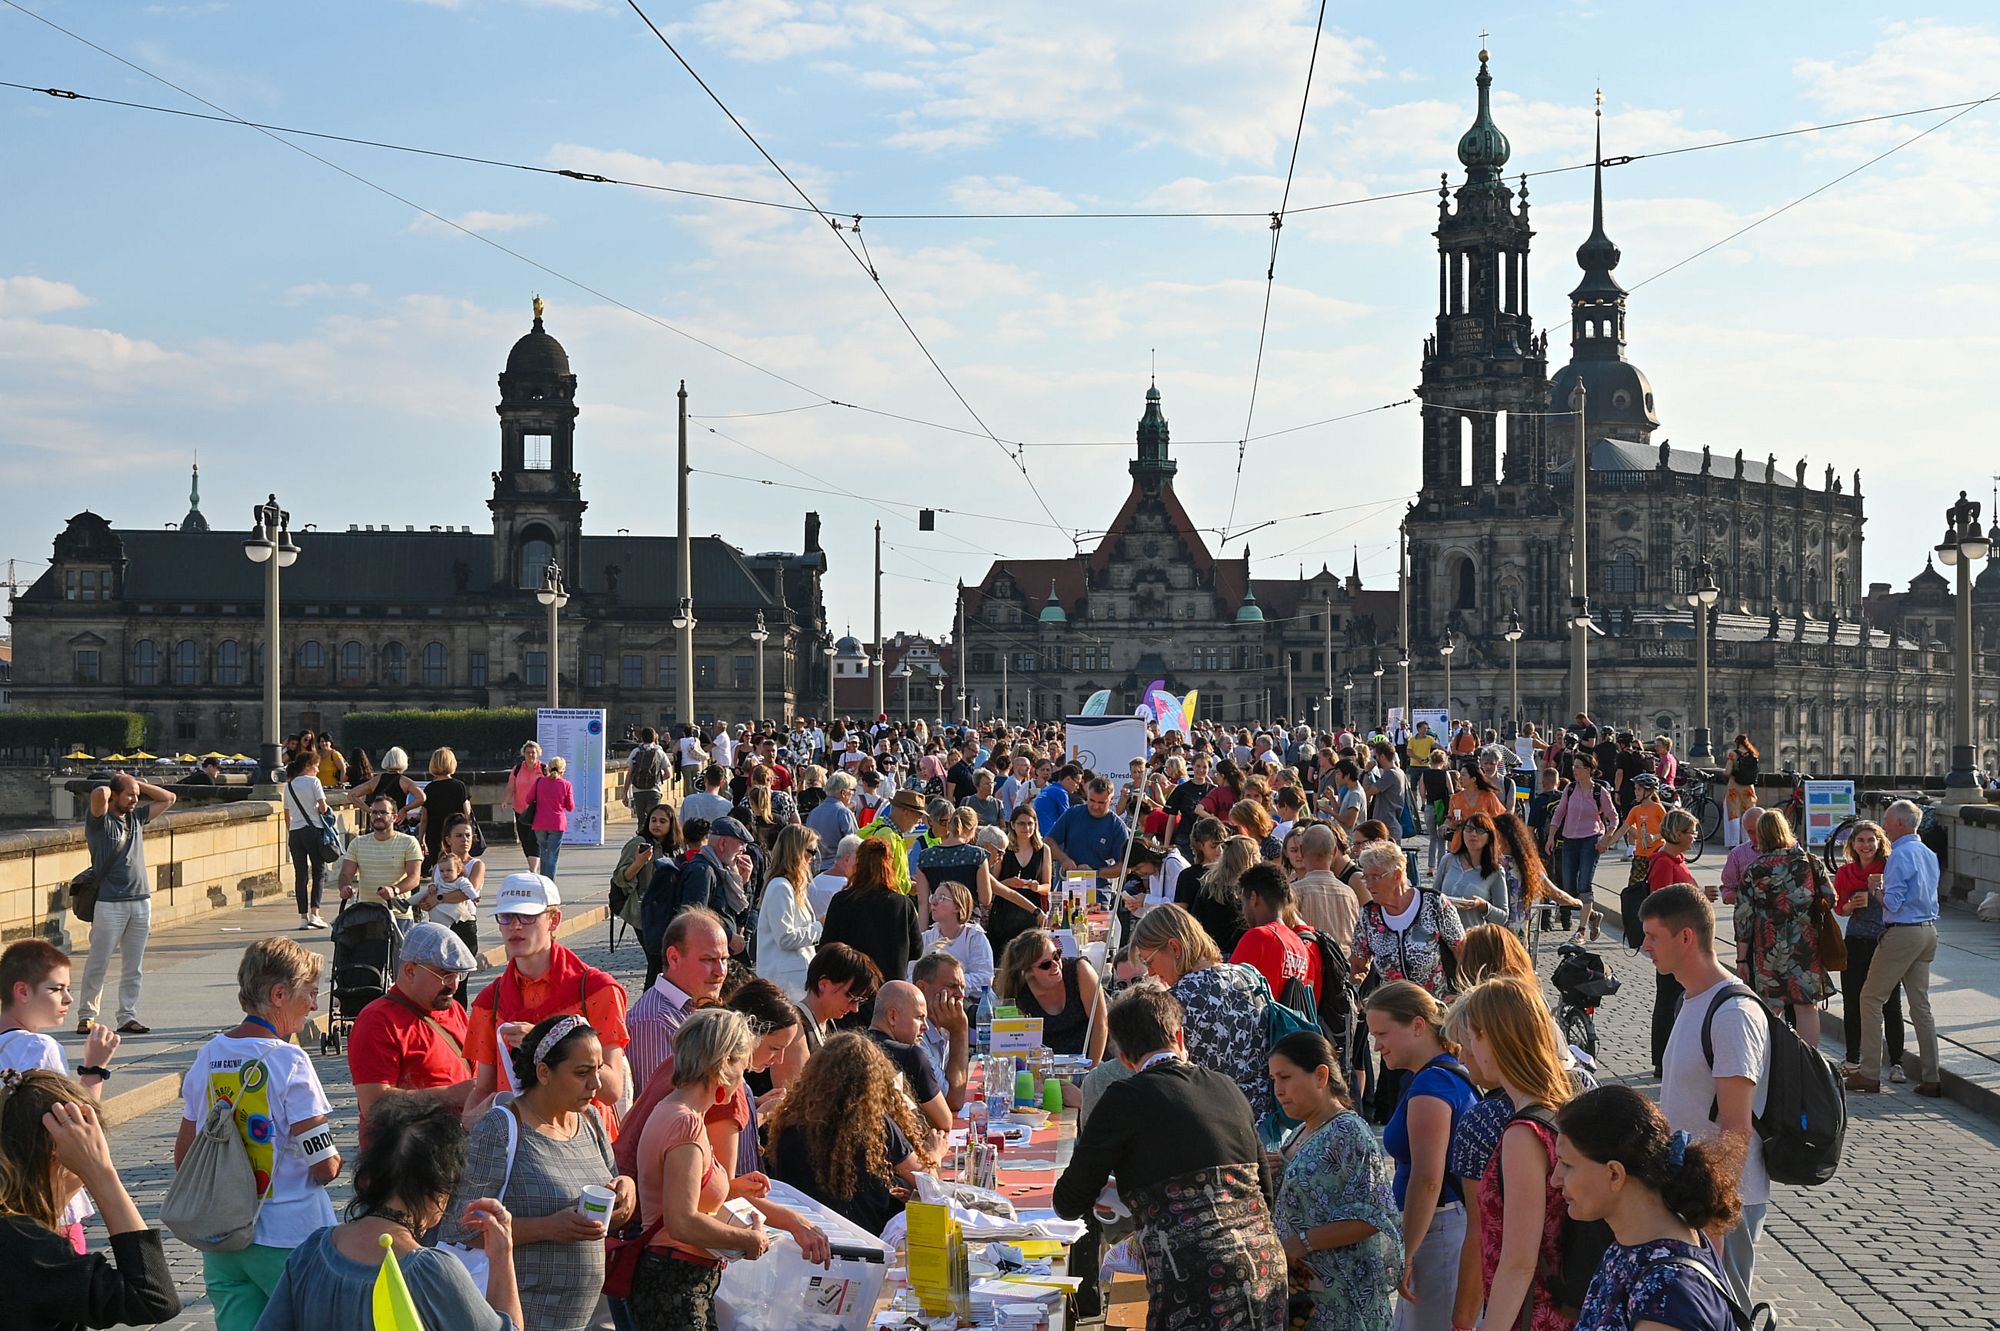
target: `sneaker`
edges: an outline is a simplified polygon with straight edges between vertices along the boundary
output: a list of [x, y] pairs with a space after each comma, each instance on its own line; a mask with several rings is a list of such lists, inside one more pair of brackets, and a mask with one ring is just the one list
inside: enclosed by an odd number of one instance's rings
[[301, 916], [297, 928], [300, 932], [309, 930], [313, 927], [308, 916]]
[[314, 929], [328, 929], [328, 923], [316, 912], [307, 918], [307, 927]]
[[1602, 934], [1601, 925], [1602, 913], [1594, 912], [1590, 915], [1589, 928], [1589, 940], [1594, 943], [1600, 941]]
[[93, 1020], [89, 1018], [84, 1018], [79, 1021], [76, 1031], [77, 1034], [87, 1036], [95, 1024]]
[[1903, 1066], [1898, 1062], [1889, 1067], [1888, 1080], [1893, 1083], [1907, 1083], [1907, 1074]]

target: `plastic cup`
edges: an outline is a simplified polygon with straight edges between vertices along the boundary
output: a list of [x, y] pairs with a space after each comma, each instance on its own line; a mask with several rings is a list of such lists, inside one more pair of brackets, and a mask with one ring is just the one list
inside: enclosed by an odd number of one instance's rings
[[611, 1213], [615, 1205], [616, 1195], [610, 1187], [598, 1185], [587, 1185], [581, 1190], [576, 1207], [577, 1212], [586, 1219], [593, 1220], [608, 1226]]
[[1060, 1114], [1064, 1106], [1061, 1081], [1051, 1076], [1043, 1084], [1041, 1106], [1052, 1115]]

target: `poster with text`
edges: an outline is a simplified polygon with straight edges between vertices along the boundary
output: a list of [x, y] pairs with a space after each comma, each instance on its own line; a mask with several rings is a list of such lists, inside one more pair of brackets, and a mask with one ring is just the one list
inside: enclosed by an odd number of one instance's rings
[[1117, 792], [1121, 793], [1129, 778], [1131, 760], [1147, 758], [1149, 750], [1146, 720], [1140, 717], [1072, 716], [1064, 721], [1072, 762], [1111, 779]]
[[1412, 708], [1413, 723], [1429, 722], [1431, 736], [1442, 742], [1449, 742], [1450, 715], [1448, 709]]
[[567, 767], [564, 776], [571, 785], [576, 808], [568, 815], [568, 827], [563, 839], [565, 845], [603, 845], [604, 812], [605, 734], [606, 713], [603, 709], [579, 708], [540, 708], [537, 713], [537, 737], [545, 759], [552, 756], [562, 756]]
[[1856, 806], [1855, 783], [1851, 780], [1810, 780], [1805, 783], [1806, 838], [1808, 845], [1819, 845], [1829, 837], [1841, 821], [1854, 815]]

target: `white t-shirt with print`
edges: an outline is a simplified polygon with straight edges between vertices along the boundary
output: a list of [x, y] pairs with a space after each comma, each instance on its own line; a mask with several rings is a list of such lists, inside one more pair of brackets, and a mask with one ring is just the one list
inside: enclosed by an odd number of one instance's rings
[[[1715, 1057], [1713, 1068], [1703, 1059], [1702, 1026], [1712, 1000], [1724, 987], [1738, 982], [1732, 977], [1701, 992], [1686, 995], [1663, 1055], [1660, 1107], [1672, 1128], [1685, 1131], [1697, 1142], [1717, 1137], [1720, 1127], [1709, 1118], [1717, 1077], [1746, 1077], [1754, 1081], [1752, 1115], [1764, 1113], [1769, 1093], [1770, 1051], [1767, 1015], [1755, 999], [1740, 997], [1730, 999], [1717, 1009], [1710, 1033]], [[1738, 1193], [1745, 1204], [1754, 1205], [1770, 1201], [1770, 1182], [1759, 1139], [1753, 1128]]]
[[[0, 1070], [23, 1072], [46, 1070], [65, 1077], [72, 1075], [62, 1048], [56, 1040], [46, 1035], [15, 1028], [0, 1033]], [[61, 1216], [62, 1226], [80, 1223], [95, 1212], [87, 1192], [80, 1189], [72, 1195]]]
[[[331, 1131], [330, 1123], [295, 1138], [291, 1125], [330, 1113], [331, 1108], [309, 1056], [299, 1046], [267, 1037], [216, 1035], [201, 1049], [183, 1082], [184, 1119], [202, 1127], [219, 1090], [236, 1103], [238, 1124], [250, 1153], [252, 1165], [267, 1188], [253, 1240], [256, 1245], [286, 1249], [297, 1247], [317, 1229], [336, 1223], [326, 1188], [310, 1180], [305, 1141]], [[254, 1071], [239, 1083], [239, 1075], [246, 1061], [260, 1061], [266, 1077]]]

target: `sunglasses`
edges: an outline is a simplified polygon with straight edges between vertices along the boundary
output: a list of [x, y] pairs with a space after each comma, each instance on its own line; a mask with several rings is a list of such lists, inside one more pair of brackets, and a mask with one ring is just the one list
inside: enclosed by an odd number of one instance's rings
[[1054, 971], [1060, 969], [1061, 962], [1059, 957], [1046, 957], [1036, 963], [1035, 969], [1047, 971]]

